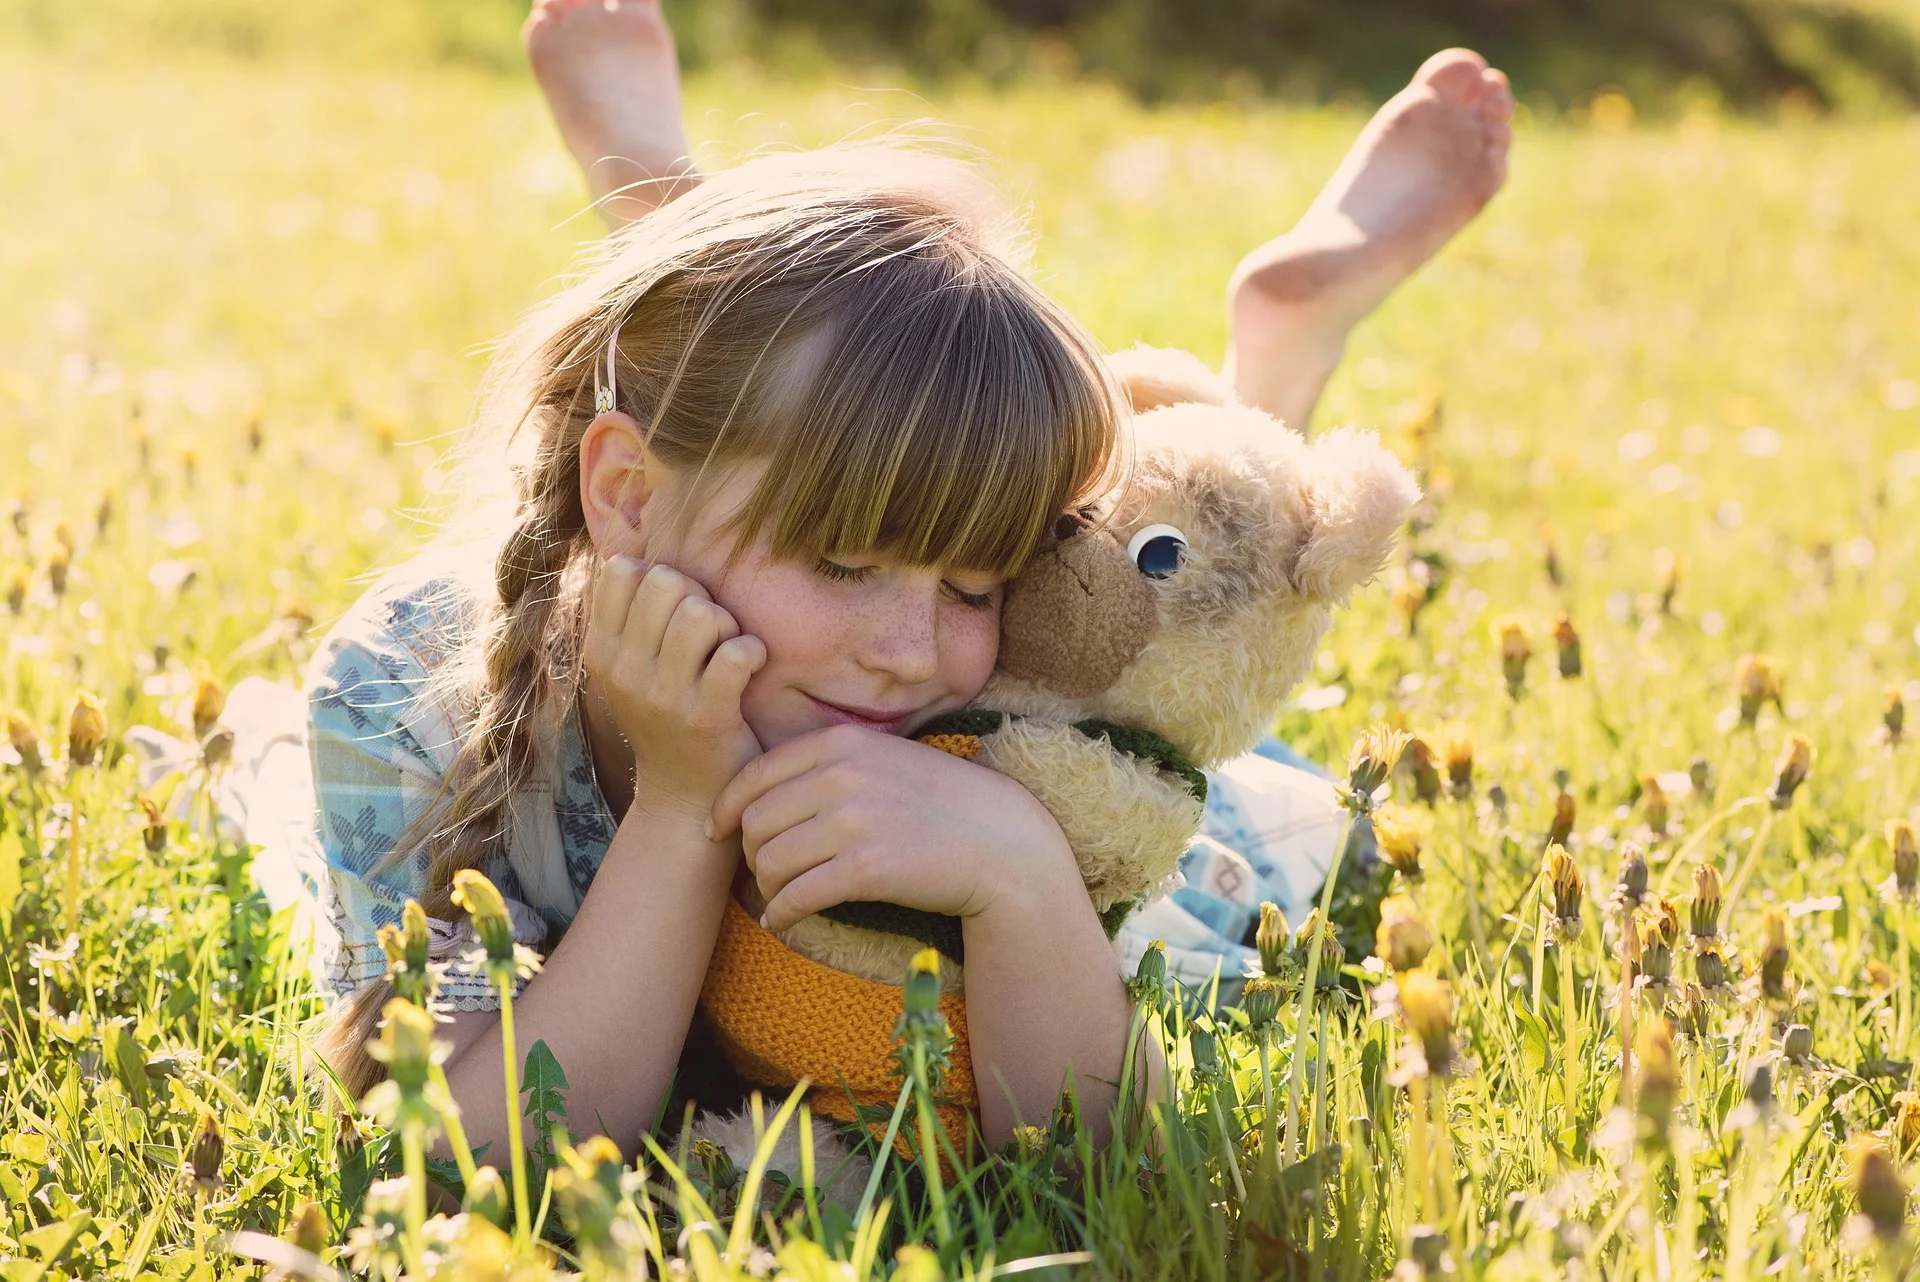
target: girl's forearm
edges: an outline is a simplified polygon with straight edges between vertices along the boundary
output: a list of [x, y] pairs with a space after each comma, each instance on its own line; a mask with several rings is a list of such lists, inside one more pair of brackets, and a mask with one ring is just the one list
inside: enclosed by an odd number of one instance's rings
[[[1071, 1073], [1083, 1118], [1097, 1143], [1105, 1143], [1122, 1073], [1132, 1010], [1112, 947], [1076, 871], [1069, 867], [1049, 879], [1036, 877], [1002, 897], [986, 912], [964, 919], [968, 1024], [984, 1134], [990, 1146], [1007, 1143], [1016, 1124], [1046, 1124]], [[1158, 1075], [1158, 1053], [1143, 1041], [1136, 1081]]]
[[[605, 1132], [631, 1158], [670, 1086], [716, 938], [721, 912], [738, 857], [734, 843], [709, 843], [702, 834], [703, 816], [668, 812], [650, 814], [637, 801], [622, 823], [568, 933], [514, 1002], [515, 1032], [519, 1053], [543, 1039], [568, 1076], [568, 1127], [575, 1137]], [[493, 1013], [481, 1031], [461, 1029], [473, 1016], [461, 1016], [455, 1030], [456, 1052], [445, 1068], [472, 1146], [495, 1142], [492, 1161], [503, 1166], [507, 1120], [501, 1086], [503, 1063], [498, 1015]]]

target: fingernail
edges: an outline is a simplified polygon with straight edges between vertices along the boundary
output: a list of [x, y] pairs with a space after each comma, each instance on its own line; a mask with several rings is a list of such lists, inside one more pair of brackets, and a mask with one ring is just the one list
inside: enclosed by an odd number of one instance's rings
[[639, 570], [643, 563], [639, 558], [622, 554], [614, 556], [609, 559], [609, 566], [625, 571]]
[[710, 816], [704, 821], [703, 830], [704, 836], [706, 840], [711, 841], [714, 839], [715, 831], [714, 825]]
[[769, 929], [767, 917], [763, 912], [759, 919], [759, 925], [764, 929]]

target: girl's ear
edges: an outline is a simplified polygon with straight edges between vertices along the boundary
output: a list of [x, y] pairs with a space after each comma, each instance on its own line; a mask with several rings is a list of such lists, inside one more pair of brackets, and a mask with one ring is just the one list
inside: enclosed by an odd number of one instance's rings
[[642, 552], [634, 544], [638, 538], [642, 511], [654, 492], [659, 473], [656, 459], [644, 440], [637, 422], [618, 410], [598, 414], [586, 428], [580, 442], [580, 478], [582, 511], [591, 536], [604, 555]]

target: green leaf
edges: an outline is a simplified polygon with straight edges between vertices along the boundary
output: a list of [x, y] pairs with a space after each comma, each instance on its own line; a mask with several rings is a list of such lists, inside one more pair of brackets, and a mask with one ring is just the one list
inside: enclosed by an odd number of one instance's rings
[[130, 1028], [131, 1018], [122, 1017], [108, 1022], [102, 1029], [102, 1038], [104, 1058], [111, 1071], [139, 1107], [146, 1109], [148, 1102], [147, 1055]]
[[9, 827], [0, 830], [0, 933], [10, 932], [14, 909], [22, 890], [22, 876], [21, 871], [24, 855], [23, 843], [17, 831]]
[[7, 1148], [12, 1156], [36, 1166], [46, 1164], [50, 1150], [50, 1141], [44, 1133], [36, 1131], [25, 1131], [7, 1138]]
[[570, 1087], [566, 1075], [544, 1040], [536, 1040], [528, 1051], [521, 1076], [522, 1090], [527, 1096], [524, 1114], [531, 1121], [535, 1137], [535, 1150], [550, 1163], [554, 1158], [553, 1131], [566, 1123], [565, 1091]]
[[1547, 1070], [1550, 1057], [1550, 1042], [1548, 1029], [1543, 1021], [1523, 1007], [1515, 1006], [1513, 1012], [1521, 1023], [1523, 1034], [1520, 1047], [1522, 1062], [1529, 1074], [1536, 1075], [1544, 1074]]
[[25, 1233], [20, 1240], [31, 1254], [48, 1266], [58, 1263], [74, 1245], [82, 1233], [93, 1226], [93, 1217], [84, 1211], [76, 1215]]

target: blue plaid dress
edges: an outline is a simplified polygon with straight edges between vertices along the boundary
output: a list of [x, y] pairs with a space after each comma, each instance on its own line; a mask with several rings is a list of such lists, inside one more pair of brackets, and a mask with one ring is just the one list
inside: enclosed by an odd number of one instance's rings
[[[307, 673], [308, 741], [317, 807], [313, 828], [291, 853], [315, 928], [314, 973], [323, 991], [344, 998], [385, 973], [376, 931], [398, 921], [407, 898], [426, 899], [428, 864], [419, 837], [446, 816], [445, 772], [466, 731], [462, 718], [432, 683], [475, 623], [481, 590], [424, 556], [380, 579], [332, 629], [313, 658]], [[1213, 773], [1202, 836], [1181, 863], [1185, 886], [1133, 915], [1117, 943], [1128, 971], [1150, 940], [1165, 940], [1171, 972], [1197, 985], [1217, 971], [1232, 980], [1254, 956], [1248, 938], [1262, 899], [1274, 900], [1297, 921], [1324, 877], [1337, 833], [1330, 783], [1276, 741]], [[557, 828], [564, 885], [530, 885], [516, 826], [482, 868], [507, 900], [519, 941], [544, 952], [569, 922], [603, 860], [617, 826], [598, 786], [576, 707], [569, 707], [523, 803], [550, 811]], [[473, 942], [464, 925], [432, 922], [433, 954], [449, 968], [441, 994], [455, 1010], [494, 1009], [498, 997], [478, 970], [463, 960]]]

